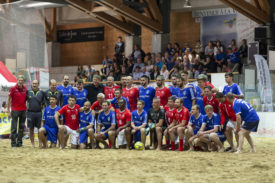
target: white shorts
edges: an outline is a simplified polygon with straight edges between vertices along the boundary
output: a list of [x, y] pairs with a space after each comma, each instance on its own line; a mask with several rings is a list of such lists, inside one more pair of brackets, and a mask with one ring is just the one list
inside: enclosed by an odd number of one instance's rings
[[237, 123], [234, 121], [229, 120], [227, 123], [227, 127], [229, 127], [235, 129], [236, 129]]
[[71, 128], [66, 125], [65, 126], [65, 127], [67, 131], [66, 138], [69, 134], [70, 136], [70, 143], [74, 145], [78, 145], [79, 143], [79, 134], [76, 130], [72, 130]]
[[121, 130], [117, 136], [117, 140], [118, 146], [126, 145], [127, 143], [125, 135], [125, 129], [124, 129], [122, 130]]

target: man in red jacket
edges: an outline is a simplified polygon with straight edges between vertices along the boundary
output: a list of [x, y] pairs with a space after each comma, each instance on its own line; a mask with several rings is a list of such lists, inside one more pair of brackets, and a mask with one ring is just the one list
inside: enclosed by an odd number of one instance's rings
[[233, 105], [227, 100], [223, 93], [219, 92], [217, 92], [215, 96], [216, 99], [220, 102], [219, 107], [220, 110], [221, 124], [223, 127], [225, 124], [226, 120], [228, 120], [226, 124], [225, 134], [228, 142], [230, 145], [230, 147], [225, 150], [233, 152], [236, 150], [234, 146], [233, 139], [233, 131], [235, 132], [235, 136], [237, 143], [237, 147], [238, 145], [238, 141], [239, 137], [237, 132], [236, 134], [236, 125], [237, 125], [236, 121], [236, 117], [235, 113], [233, 109]]

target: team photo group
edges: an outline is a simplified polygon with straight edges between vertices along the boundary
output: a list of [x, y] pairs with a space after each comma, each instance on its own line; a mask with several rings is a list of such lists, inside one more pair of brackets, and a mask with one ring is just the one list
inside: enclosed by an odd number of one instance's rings
[[[58, 85], [56, 81], [52, 79], [48, 90], [44, 91], [40, 90], [38, 81], [33, 79], [30, 91], [24, 84], [24, 76], [18, 76], [16, 85], [10, 89], [8, 100], [8, 113], [12, 120], [11, 125], [11, 148], [23, 147], [23, 141], [24, 129], [26, 120], [32, 147], [35, 147], [35, 128], [38, 128], [38, 147], [43, 148], [68, 148], [70, 142], [72, 149], [114, 149], [119, 148], [145, 150], [149, 149], [175, 151], [210, 151], [242, 153], [245, 138], [249, 144], [252, 152], [256, 152], [250, 133], [257, 131], [259, 120], [257, 113], [249, 103], [244, 100], [244, 96], [239, 86], [233, 82], [233, 73], [225, 73], [225, 80], [227, 84], [221, 92], [207, 80], [207, 76], [202, 74], [198, 76], [196, 84], [188, 82], [188, 73], [183, 72], [179, 75], [172, 75], [171, 80], [171, 85], [165, 85], [165, 78], [161, 75], [156, 77], [156, 87], [149, 86], [150, 81], [149, 76], [143, 75], [136, 86], [131, 76], [125, 76], [115, 84], [113, 76], [107, 77], [106, 85], [102, 85], [100, 76], [94, 74], [92, 84], [87, 84], [80, 80], [72, 87], [68, 76], [64, 76], [62, 84]], [[223, 146], [226, 140], [230, 146]]]

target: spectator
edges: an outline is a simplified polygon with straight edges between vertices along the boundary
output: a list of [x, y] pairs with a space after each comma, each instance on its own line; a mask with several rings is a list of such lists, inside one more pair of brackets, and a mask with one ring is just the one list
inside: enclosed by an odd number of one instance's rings
[[169, 55], [170, 56], [172, 56], [174, 51], [173, 47], [172, 49], [172, 44], [169, 42], [167, 46], [166, 51]]
[[104, 66], [108, 64], [106, 63], [110, 64], [113, 64], [113, 61], [108, 58], [108, 56], [105, 56], [103, 61], [102, 64]]
[[[10, 88], [7, 105], [8, 111], [8, 116], [12, 118], [11, 125], [11, 147], [22, 147], [23, 140], [22, 142], [22, 140], [26, 117], [26, 104], [27, 88], [23, 85], [24, 81], [24, 77], [23, 75], [19, 75], [17, 79], [17, 84], [14, 86]], [[10, 109], [11, 107], [11, 111], [10, 113]], [[17, 130], [18, 128], [18, 132], [17, 134]]]
[[93, 83], [91, 84], [89, 84], [84, 87], [88, 92], [88, 94], [87, 99], [92, 103], [94, 103], [97, 99], [97, 94], [99, 93], [103, 93], [104, 86], [98, 82], [102, 81], [101, 80], [101, 77], [98, 75], [94, 75], [93, 79]]
[[174, 66], [169, 72], [169, 78], [171, 78], [171, 76], [175, 76], [173, 75], [178, 76], [180, 74], [179, 71], [179, 67], [178, 66]]
[[135, 80], [139, 80], [141, 77], [143, 75], [139, 66], [136, 67], [136, 71], [134, 71], [133, 75], [133, 79]]
[[216, 56], [216, 54], [217, 54], [219, 49], [222, 51], [220, 52], [224, 52], [223, 47], [221, 44], [220, 40], [219, 39], [216, 43], [216, 46], [214, 48], [214, 56]]
[[180, 47], [179, 43], [175, 42], [174, 45], [174, 52], [180, 53], [181, 48]]
[[209, 41], [207, 46], [205, 48], [205, 55], [212, 56], [213, 56], [214, 50], [212, 41]]
[[121, 78], [121, 67], [119, 65], [115, 65], [114, 75], [115, 81], [119, 81]]
[[235, 39], [232, 39], [231, 44], [227, 47], [230, 48], [231, 48], [233, 52], [236, 52], [238, 50]]
[[165, 80], [167, 80], [169, 76], [169, 71], [167, 69], [166, 65], [163, 65], [161, 69], [160, 74], [161, 75], [163, 76]]
[[145, 53], [144, 52], [140, 47], [140, 46], [136, 44], [134, 47], [134, 51], [132, 52], [132, 56], [133, 56], [135, 63], [139, 57], [140, 58], [141, 58], [143, 62], [144, 56], [145, 58]]
[[163, 64], [163, 62], [162, 62], [160, 57], [158, 57], [157, 56], [156, 61], [154, 65], [154, 66], [158, 66], [159, 70], [162, 68]]
[[217, 72], [221, 72], [225, 70], [227, 68], [223, 68], [226, 67], [226, 56], [224, 52], [223, 53], [221, 49], [218, 49], [217, 52], [215, 61], [217, 66]]
[[[127, 71], [125, 66], [122, 66], [121, 69], [121, 75], [128, 75]], [[120, 80], [120, 79], [119, 78], [119, 80]]]
[[152, 53], [148, 52], [145, 57], [144, 60], [144, 64], [147, 64], [149, 60], [153, 59], [151, 58], [151, 54]]
[[214, 59], [211, 58], [213, 57], [207, 56], [204, 62], [202, 62], [203, 66], [203, 70], [208, 73], [213, 73], [217, 72], [216, 67], [216, 65]]
[[177, 58], [173, 57], [170, 59], [171, 60], [166, 63], [166, 65], [169, 72], [173, 67], [174, 67], [176, 63], [175, 64], [176, 59]]
[[197, 52], [200, 56], [201, 57], [204, 53], [203, 45], [202, 44], [200, 40], [199, 40], [197, 41], [196, 42], [195, 48], [196, 54]]
[[238, 52], [240, 53], [240, 57], [242, 61], [243, 64], [247, 64], [248, 49], [247, 43], [246, 39], [243, 39], [242, 42], [241, 46], [239, 47]]
[[159, 67], [156, 65], [154, 65], [153, 69], [150, 75], [151, 80], [156, 80], [157, 76], [160, 75]]
[[141, 76], [144, 75], [148, 76], [150, 79], [150, 71], [149, 73], [146, 69], [146, 67], [143, 67], [141, 70]]
[[144, 67], [144, 63], [142, 63], [142, 60], [140, 56], [138, 59], [137, 57], [137, 63], [135, 64], [134, 65], [133, 71], [135, 72], [137, 66], [139, 66], [140, 70], [141, 69]]
[[153, 67], [152, 62], [153, 61], [149, 60], [148, 59], [147, 64], [145, 67], [146, 68], [146, 72], [149, 72], [149, 74], [152, 70], [154, 66]]
[[1, 112], [4, 113], [8, 113], [8, 110], [6, 101], [3, 101], [2, 104]]
[[125, 45], [123, 41], [122, 42], [122, 38], [120, 35], [118, 38], [118, 41], [115, 45], [115, 53], [118, 58], [121, 58], [124, 52], [124, 49]]
[[151, 56], [152, 63], [154, 64], [156, 60], [156, 54], [154, 53], [152, 53]]
[[79, 74], [80, 75], [84, 72], [83, 67], [82, 65], [79, 65], [77, 69], [77, 76]]
[[228, 66], [231, 72], [235, 72], [238, 71], [240, 64], [240, 55], [238, 51], [233, 51], [233, 50], [230, 46], [228, 49], [228, 58], [227, 63], [228, 61]]
[[127, 62], [127, 68], [126, 66], [127, 71], [127, 75], [128, 75], [132, 74], [134, 65], [133, 64], [132, 60], [130, 58]]

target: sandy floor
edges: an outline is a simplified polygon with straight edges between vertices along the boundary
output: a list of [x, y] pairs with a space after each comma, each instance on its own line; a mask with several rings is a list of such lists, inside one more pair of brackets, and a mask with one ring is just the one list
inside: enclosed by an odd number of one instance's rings
[[[0, 155], [1, 159], [0, 168], [0, 183], [16, 183], [45, 182], [49, 183], [62, 182], [68, 183], [73, 182], [85, 183], [90, 182], [193, 182], [215, 182], [232, 183], [236, 182], [241, 183], [266, 183], [275, 182], [275, 146], [274, 139], [268, 138], [256, 138], [255, 142], [257, 150], [256, 154], [244, 153], [239, 155], [228, 153], [181, 152], [173, 152], [163, 151], [159, 152], [151, 150], [145, 151], [139, 151], [133, 150], [129, 151], [123, 150], [75, 150], [67, 149], [63, 150], [55, 149], [31, 149], [29, 140], [24, 140], [24, 148], [11, 149], [9, 140], [0, 140]], [[245, 152], [249, 151], [247, 143], [245, 147]]]

